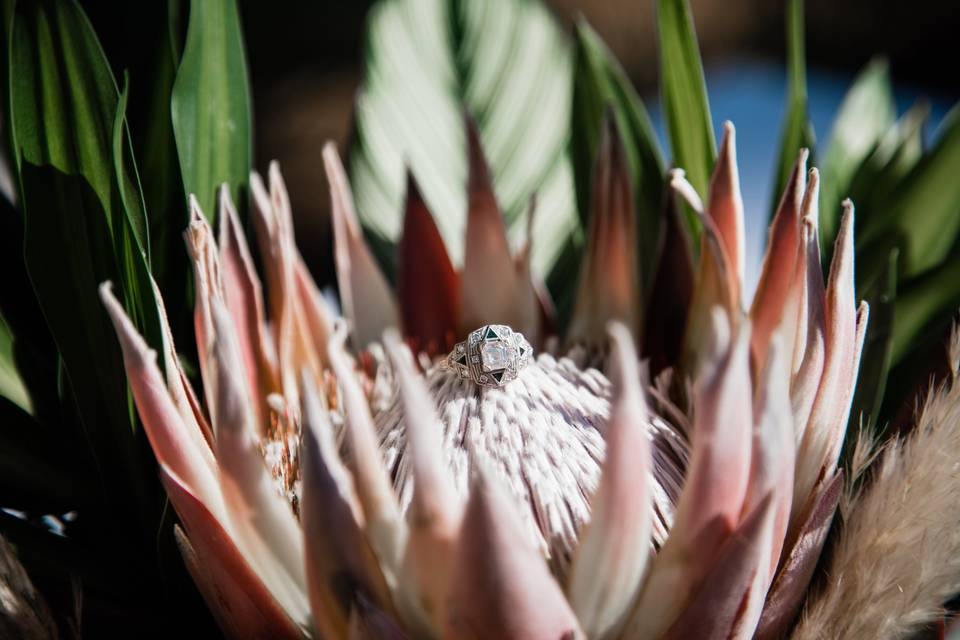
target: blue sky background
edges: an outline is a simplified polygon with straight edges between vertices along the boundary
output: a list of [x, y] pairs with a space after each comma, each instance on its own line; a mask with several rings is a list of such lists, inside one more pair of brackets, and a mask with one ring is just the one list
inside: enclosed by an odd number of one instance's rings
[[[728, 62], [707, 67], [706, 74], [710, 104], [715, 130], [719, 132], [723, 121], [731, 120], [737, 128], [738, 159], [745, 212], [746, 238], [746, 294], [751, 295], [756, 283], [766, 234], [776, 156], [778, 152], [786, 83], [783, 63], [748, 60], [732, 60]], [[810, 68], [808, 72], [809, 111], [820, 150], [828, 142], [833, 118], [855, 75]], [[935, 134], [937, 126], [951, 106], [951, 100], [918, 87], [896, 85], [895, 92], [898, 114], [903, 114], [920, 96], [929, 99], [931, 109], [931, 117], [928, 135]], [[646, 96], [645, 101], [665, 149], [665, 134], [657, 96]]]

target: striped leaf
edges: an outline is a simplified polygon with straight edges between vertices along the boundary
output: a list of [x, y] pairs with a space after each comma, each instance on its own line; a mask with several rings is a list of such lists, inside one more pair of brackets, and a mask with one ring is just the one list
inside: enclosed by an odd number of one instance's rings
[[546, 7], [536, 0], [492, 0], [480, 3], [457, 0], [381, 0], [372, 9], [367, 20], [365, 78], [357, 102], [355, 140], [350, 156], [350, 173], [359, 215], [370, 236], [393, 243], [401, 229], [406, 164], [410, 168], [435, 219], [455, 266], [462, 264], [465, 228], [467, 159], [464, 114], [476, 120], [486, 156], [491, 168], [497, 197], [514, 242], [525, 233], [524, 221], [530, 197], [536, 193], [538, 214], [535, 219], [533, 257], [535, 271], [544, 275], [572, 230], [579, 226], [575, 209], [572, 171], [565, 152], [568, 139], [571, 91], [571, 51], [568, 42]]

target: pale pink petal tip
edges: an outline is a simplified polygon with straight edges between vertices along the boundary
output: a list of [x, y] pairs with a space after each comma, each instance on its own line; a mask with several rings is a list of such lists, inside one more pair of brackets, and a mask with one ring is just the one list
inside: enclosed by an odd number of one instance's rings
[[354, 345], [361, 349], [377, 339], [385, 328], [398, 326], [399, 318], [392, 292], [364, 240], [357, 220], [349, 184], [340, 158], [333, 143], [327, 143], [323, 150], [323, 158], [331, 193], [335, 260], [341, 299], [346, 317], [350, 320], [354, 330]]
[[231, 538], [200, 502], [192, 498], [175, 477], [161, 467], [162, 481], [187, 531], [186, 535], [179, 526], [175, 528], [175, 536], [185, 564], [200, 592], [225, 635], [232, 638], [251, 638], [268, 637], [280, 640], [302, 640], [304, 633], [291, 619], [260, 580]]
[[[484, 324], [501, 323], [520, 328], [525, 321], [526, 302], [522, 295], [529, 287], [522, 287], [511, 253], [505, 227], [493, 187], [489, 170], [484, 156], [478, 131], [469, 117], [466, 122], [469, 159], [467, 187], [468, 206], [464, 258], [460, 292], [461, 296], [461, 332], [465, 333]], [[492, 282], [498, 283], [494, 288], [488, 285]]]
[[395, 328], [384, 331], [383, 344], [393, 367], [403, 408], [413, 484], [412, 500], [407, 513], [409, 534], [398, 582], [398, 607], [417, 634], [437, 635], [442, 626], [441, 613], [449, 584], [454, 540], [459, 529], [461, 508], [456, 494], [449, 481], [449, 469], [441, 439], [441, 431], [433, 401], [420, 374], [416, 370], [412, 355]]
[[646, 428], [647, 416], [638, 369], [638, 359], [629, 330], [621, 323], [611, 323], [608, 328], [612, 344], [612, 367], [615, 392], [606, 433], [607, 448], [600, 484], [593, 498], [591, 521], [582, 534], [573, 564], [568, 591], [571, 605], [589, 638], [617, 637], [638, 597], [651, 551], [651, 530], [650, 447]]
[[375, 556], [361, 528], [360, 511], [349, 474], [340, 462], [334, 437], [333, 430], [310, 375], [305, 371], [301, 377], [301, 396], [303, 405], [302, 461], [303, 486], [301, 500], [301, 512], [309, 597], [315, 626], [326, 637], [342, 637], [347, 634], [351, 610], [360, 595], [382, 608], [390, 608], [390, 596]]
[[223, 517], [223, 508], [215, 477], [216, 463], [203, 435], [194, 424], [192, 429], [181, 417], [156, 363], [156, 352], [148, 347], [113, 294], [111, 282], [103, 282], [99, 288], [100, 297], [114, 326], [123, 354], [125, 370], [138, 412], [155, 455], [160, 463], [167, 465], [185, 482], [188, 489], [208, 504], [218, 517]]
[[724, 123], [724, 133], [716, 165], [709, 186], [709, 199], [707, 207], [708, 212], [715, 224], [727, 255], [731, 263], [730, 267], [739, 285], [743, 285], [745, 252], [744, 243], [744, 214], [736, 156], [736, 137], [734, 125], [728, 121]]
[[445, 638], [495, 638], [507, 640], [583, 638], [583, 633], [559, 586], [549, 572], [543, 558], [530, 543], [515, 506], [499, 487], [480, 461], [475, 468], [470, 497], [452, 565], [449, 597], [445, 609]]

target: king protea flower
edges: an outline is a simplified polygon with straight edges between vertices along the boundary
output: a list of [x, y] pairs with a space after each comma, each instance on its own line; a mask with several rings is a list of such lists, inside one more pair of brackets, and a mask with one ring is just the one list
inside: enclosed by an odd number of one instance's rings
[[[229, 637], [420, 638], [774, 638], [789, 630], [804, 599], [841, 491], [838, 467], [867, 319], [866, 305], [856, 306], [853, 266], [853, 206], [847, 202], [827, 283], [823, 280], [817, 232], [818, 175], [801, 152], [773, 222], [756, 294], [749, 305], [743, 298], [744, 222], [732, 125], [728, 124], [705, 202], [675, 170], [669, 184], [696, 211], [702, 224], [698, 266], [690, 265], [676, 209], [668, 206], [662, 265], [651, 294], [640, 293], [633, 200], [621, 145], [612, 126], [607, 126], [596, 163], [591, 221], [574, 313], [566, 336], [552, 336], [548, 301], [529, 268], [529, 243], [512, 254], [476, 134], [470, 129], [469, 207], [463, 268], [453, 268], [429, 211], [410, 179], [395, 295], [364, 243], [344, 171], [333, 145], [323, 151], [333, 202], [336, 262], [344, 321], [321, 295], [295, 247], [290, 204], [278, 168], [271, 165], [268, 186], [252, 175], [255, 226], [266, 277], [266, 301], [227, 189], [221, 191], [218, 242], [195, 202], [186, 240], [194, 264], [195, 328], [204, 394], [198, 400], [180, 366], [168, 329], [160, 366], [105, 283], [101, 293], [119, 336], [132, 392], [182, 529], [176, 531], [186, 566]], [[471, 329], [498, 322], [522, 332], [541, 352], [515, 381], [499, 389], [480, 388], [441, 369], [437, 357]], [[665, 327], [655, 295], [682, 311], [683, 341], [674, 359], [647, 367], [635, 344], [652, 345], [677, 327]]]

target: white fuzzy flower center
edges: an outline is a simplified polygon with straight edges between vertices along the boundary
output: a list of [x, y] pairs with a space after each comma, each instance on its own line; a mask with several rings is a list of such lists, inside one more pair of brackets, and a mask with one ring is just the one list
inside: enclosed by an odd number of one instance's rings
[[[480, 456], [490, 468], [498, 471], [504, 485], [514, 496], [530, 535], [530, 541], [539, 548], [557, 576], [565, 576], [582, 527], [590, 518], [590, 501], [598, 485], [605, 448], [603, 433], [610, 413], [611, 383], [597, 369], [580, 369], [570, 359], [542, 355], [514, 381], [502, 388], [482, 388], [435, 366], [425, 373], [427, 385], [437, 407], [451, 482], [464, 501], [467, 497], [472, 461]], [[658, 545], [666, 538], [686, 459], [686, 442], [658, 417], [648, 425], [653, 448], [654, 511], [653, 544]], [[375, 417], [387, 464], [404, 509], [410, 505], [413, 486], [406, 449], [405, 420], [416, 418], [405, 416], [402, 402], [395, 395]], [[500, 346], [493, 342], [482, 354], [484, 367], [501, 368], [500, 359], [510, 357]]]

